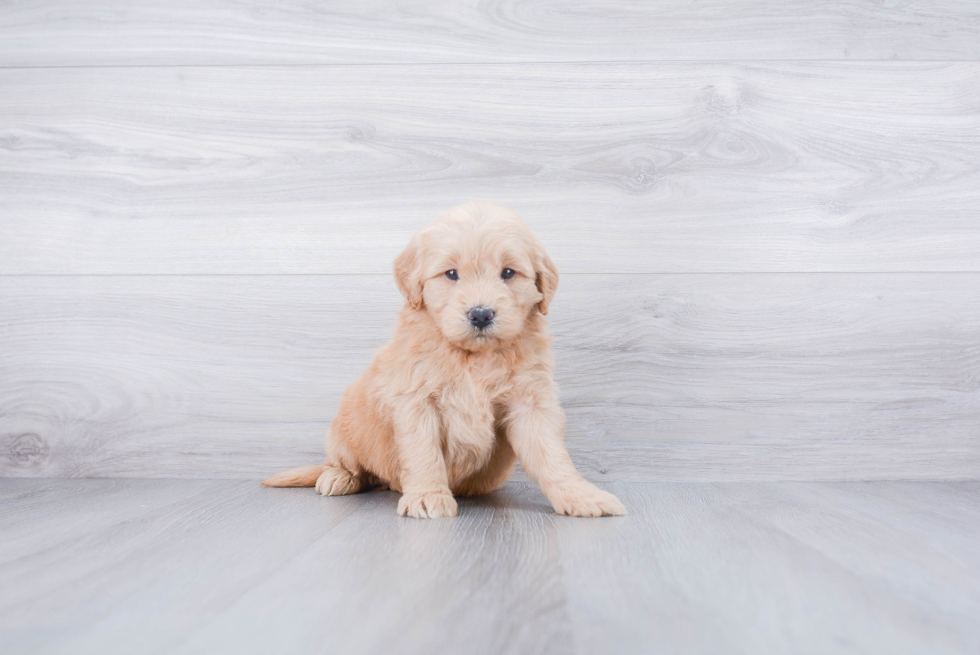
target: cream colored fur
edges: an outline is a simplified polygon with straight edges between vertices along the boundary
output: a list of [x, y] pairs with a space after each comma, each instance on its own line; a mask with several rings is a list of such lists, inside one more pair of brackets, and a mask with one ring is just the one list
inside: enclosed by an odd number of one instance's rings
[[[447, 211], [415, 236], [394, 262], [395, 281], [406, 299], [391, 342], [381, 349], [365, 372], [347, 390], [328, 434], [326, 463], [280, 473], [262, 483], [268, 486], [314, 486], [323, 496], [352, 494], [375, 486], [387, 486], [402, 493], [397, 513], [422, 519], [454, 516], [458, 510], [454, 496], [484, 494], [499, 488], [511, 473], [516, 457], [559, 514], [578, 516], [623, 515], [626, 510], [617, 498], [586, 481], [576, 470], [563, 444], [564, 415], [552, 375], [554, 365], [545, 316], [558, 284], [558, 271], [534, 235], [516, 213], [488, 202], [472, 202]], [[482, 332], [471, 324], [466, 314], [475, 306], [490, 307], [495, 313], [493, 324]], [[515, 271], [511, 280], [501, 277], [505, 267]], [[459, 277], [454, 281], [445, 274], [452, 269]]]

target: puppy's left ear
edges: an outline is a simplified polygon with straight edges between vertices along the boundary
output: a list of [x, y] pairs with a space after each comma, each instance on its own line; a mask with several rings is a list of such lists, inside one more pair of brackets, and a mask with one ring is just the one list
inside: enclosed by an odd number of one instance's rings
[[551, 259], [540, 245], [537, 247], [537, 254], [534, 259], [535, 273], [535, 280], [538, 291], [543, 295], [543, 299], [539, 302], [538, 308], [542, 315], [546, 315], [548, 311], [548, 307], [557, 289], [559, 276], [557, 268]]
[[418, 235], [414, 235], [408, 245], [396, 258], [393, 265], [396, 284], [410, 306], [414, 309], [421, 309], [423, 304], [422, 293], [423, 289], [422, 270]]

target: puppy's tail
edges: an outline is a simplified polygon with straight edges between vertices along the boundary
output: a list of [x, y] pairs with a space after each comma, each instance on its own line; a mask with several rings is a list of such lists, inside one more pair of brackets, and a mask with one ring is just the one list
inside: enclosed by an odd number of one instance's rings
[[315, 465], [296, 468], [276, 474], [261, 483], [262, 485], [270, 487], [311, 487], [315, 486], [317, 480], [324, 470], [324, 465]]

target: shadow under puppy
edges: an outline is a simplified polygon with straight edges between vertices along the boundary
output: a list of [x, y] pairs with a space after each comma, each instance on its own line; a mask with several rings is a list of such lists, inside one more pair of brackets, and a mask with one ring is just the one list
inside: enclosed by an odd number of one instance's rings
[[594, 517], [626, 514], [618, 498], [592, 485], [577, 472], [563, 444], [564, 415], [552, 375], [554, 363], [545, 316], [558, 284], [558, 272], [538, 240], [516, 213], [489, 202], [471, 202], [445, 212], [415, 236], [394, 262], [395, 281], [406, 300], [397, 322], [392, 341], [379, 350], [368, 368], [347, 390], [328, 434], [326, 463], [282, 472], [262, 483], [270, 487], [313, 486], [323, 495], [349, 495], [382, 484], [402, 493], [397, 513], [418, 518], [437, 518], [457, 515], [455, 496], [483, 494], [498, 489], [511, 474], [516, 457], [559, 514]]

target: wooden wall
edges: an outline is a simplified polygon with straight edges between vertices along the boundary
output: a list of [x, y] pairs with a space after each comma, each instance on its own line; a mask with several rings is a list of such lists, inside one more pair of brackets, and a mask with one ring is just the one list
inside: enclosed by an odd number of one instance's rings
[[493, 199], [522, 213], [548, 248], [563, 274], [552, 317], [571, 452], [586, 474], [597, 480], [726, 479], [980, 479], [980, 7], [971, 2], [501, 2], [349, 3], [91, 2], [10, 3], [0, 6], [0, 476], [258, 477], [286, 466], [315, 461], [340, 395], [389, 335], [400, 302], [389, 265], [410, 234], [449, 206], [475, 198]]

